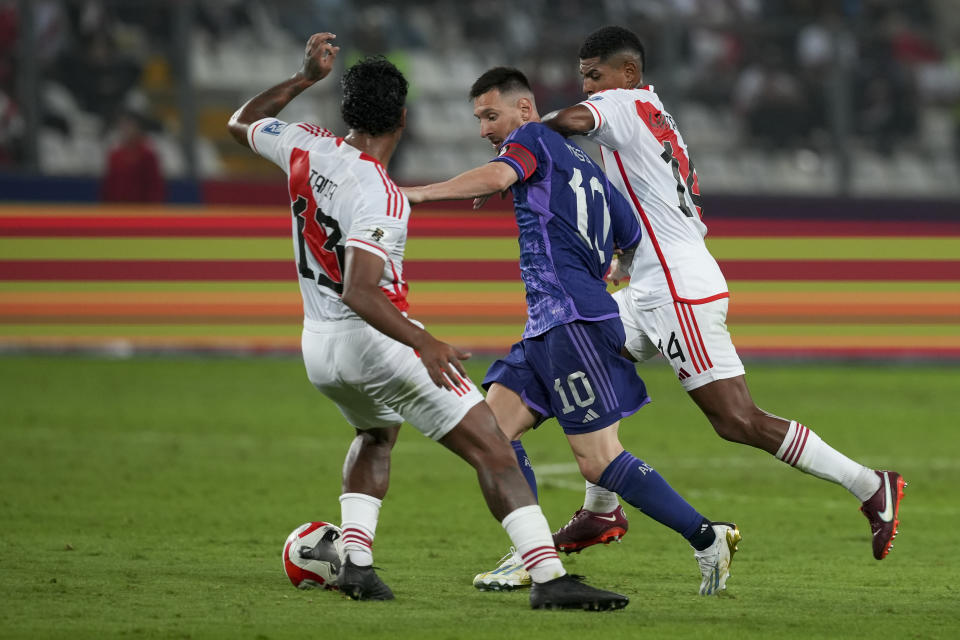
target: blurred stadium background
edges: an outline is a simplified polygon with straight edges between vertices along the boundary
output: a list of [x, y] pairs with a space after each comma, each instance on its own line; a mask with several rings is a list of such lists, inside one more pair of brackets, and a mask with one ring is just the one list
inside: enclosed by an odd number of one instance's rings
[[[407, 184], [447, 177], [489, 159], [489, 146], [479, 138], [466, 96], [470, 83], [489, 66], [510, 63], [529, 73], [543, 113], [581, 99], [575, 55], [584, 36], [599, 25], [617, 23], [637, 31], [648, 46], [647, 82], [654, 83], [692, 148], [704, 195], [710, 247], [720, 260], [734, 292], [729, 323], [738, 347], [746, 357], [960, 358], [960, 17], [955, 0], [492, 0], [375, 2], [358, 0], [0, 0], [0, 349], [6, 352], [45, 350], [107, 350], [118, 354], [157, 350], [297, 351], [300, 313], [281, 173], [228, 138], [224, 122], [243, 100], [296, 71], [307, 35], [321, 29], [335, 32], [342, 48], [338, 71], [295, 101], [281, 117], [314, 121], [341, 132], [337, 79], [343, 67], [364, 54], [386, 53], [411, 81], [409, 129], [390, 173]], [[476, 215], [459, 203], [417, 210], [412, 219], [407, 268], [413, 314], [442, 336], [464, 346], [497, 353], [517, 337], [525, 317], [512, 218], [505, 202]], [[157, 171], [111, 167], [111, 154], [139, 128], [156, 156]]]

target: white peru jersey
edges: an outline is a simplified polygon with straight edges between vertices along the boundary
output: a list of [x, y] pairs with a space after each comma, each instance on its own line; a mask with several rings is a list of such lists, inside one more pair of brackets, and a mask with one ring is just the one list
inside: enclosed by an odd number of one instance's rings
[[403, 279], [402, 266], [410, 209], [409, 202], [376, 159], [349, 145], [326, 129], [307, 123], [287, 123], [274, 118], [265, 118], [248, 127], [248, 142], [255, 152], [277, 164], [287, 174], [290, 200], [292, 234], [306, 325], [359, 317], [341, 301], [345, 251], [348, 246], [371, 252], [385, 260], [379, 286], [401, 312], [407, 312], [407, 286]]
[[638, 89], [617, 89], [598, 92], [582, 103], [592, 111], [596, 126], [588, 135], [600, 145], [606, 171], [612, 183], [633, 205], [643, 225], [645, 237], [638, 248], [631, 272], [630, 291], [632, 301], [639, 309], [650, 309], [674, 302], [696, 304], [729, 296], [727, 285], [718, 265], [704, 243], [707, 228], [701, 219], [700, 195], [697, 177], [685, 143], [673, 118], [664, 109], [651, 85]]

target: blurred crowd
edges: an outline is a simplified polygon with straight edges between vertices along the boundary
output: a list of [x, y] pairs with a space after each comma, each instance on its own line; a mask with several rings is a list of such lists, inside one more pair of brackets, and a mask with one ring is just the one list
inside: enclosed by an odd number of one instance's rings
[[[319, 29], [337, 31], [347, 62], [363, 54], [386, 53], [412, 77], [411, 107], [420, 100], [436, 130], [413, 124], [410, 138], [425, 145], [452, 140], [441, 124], [447, 118], [452, 132], [464, 124], [455, 113], [465, 108], [463, 76], [496, 64], [514, 64], [530, 74], [543, 113], [581, 99], [576, 65], [577, 51], [586, 33], [602, 24], [620, 24], [635, 30], [647, 44], [647, 80], [653, 82], [675, 116], [690, 115], [689, 142], [717, 150], [754, 149], [759, 153], [798, 150], [827, 155], [839, 143], [884, 158], [906, 147], [918, 157], [947, 153], [955, 169], [960, 154], [960, 17], [953, 0], [491, 0], [220, 0], [189, 3], [189, 47], [177, 37], [175, 4], [158, 0], [29, 0], [35, 46], [29, 53], [17, 45], [24, 33], [21, 0], [0, 0], [0, 168], [16, 169], [24, 163], [25, 109], [18, 70], [26, 54], [38, 75], [39, 169], [53, 174], [108, 172], [110, 148], [129, 140], [132, 126], [167, 174], [183, 174], [178, 72], [192, 68], [198, 122], [199, 170], [202, 175], [228, 175], [250, 169], [234, 162], [218, 128], [224, 113], [263, 85], [269, 75], [293, 70], [306, 36]], [[333, 92], [315, 108], [326, 114], [336, 113]], [[189, 61], [177, 62], [185, 49], [191, 51]], [[405, 175], [420, 178], [410, 166]], [[450, 104], [449, 114], [437, 105]]]
[[852, 132], [884, 150], [917, 134], [921, 106], [933, 104], [957, 106], [960, 95], [960, 17], [952, 0], [600, 0], [535, 0], [519, 3], [512, 0], [475, 0], [455, 3], [438, 0], [415, 0], [392, 6], [373, 2], [323, 2], [324, 10], [349, 18], [349, 41], [367, 51], [426, 49], [437, 55], [463, 46], [493, 65], [507, 61], [530, 71], [539, 97], [549, 109], [567, 105], [582, 97], [575, 72], [576, 53], [587, 31], [604, 24], [620, 24], [636, 30], [647, 46], [649, 78], [671, 90], [663, 96], [668, 102], [694, 102], [712, 108], [731, 108], [751, 144], [781, 147], [829, 144], [831, 125], [831, 105], [832, 78], [845, 80]]

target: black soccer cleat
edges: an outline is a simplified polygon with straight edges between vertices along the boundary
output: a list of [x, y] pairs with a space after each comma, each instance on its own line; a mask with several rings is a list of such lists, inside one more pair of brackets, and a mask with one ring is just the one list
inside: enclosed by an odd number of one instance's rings
[[627, 596], [595, 588], [582, 582], [583, 577], [569, 574], [541, 583], [534, 582], [531, 588], [530, 599], [531, 609], [581, 609], [591, 611], [599, 611], [620, 609], [625, 607], [630, 602]]
[[375, 572], [373, 566], [357, 566], [347, 557], [339, 569], [337, 580], [337, 586], [342, 593], [355, 600], [394, 600], [394, 595], [390, 588], [384, 583]]

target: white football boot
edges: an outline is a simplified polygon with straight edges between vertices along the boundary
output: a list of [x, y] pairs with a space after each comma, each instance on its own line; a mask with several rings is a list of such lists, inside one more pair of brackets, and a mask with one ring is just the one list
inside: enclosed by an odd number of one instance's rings
[[505, 556], [501, 558], [496, 569], [476, 575], [473, 581], [473, 586], [482, 591], [497, 591], [512, 590], [531, 586], [531, 577], [524, 567], [522, 560], [516, 552], [515, 547], [510, 547], [510, 551]]
[[717, 537], [712, 545], [701, 551], [695, 551], [695, 557], [699, 565], [702, 576], [702, 580], [699, 591], [699, 595], [713, 595], [724, 589], [726, 582], [730, 575], [729, 569], [734, 554], [741, 539], [741, 533], [735, 524], [716, 522], [711, 525]]

